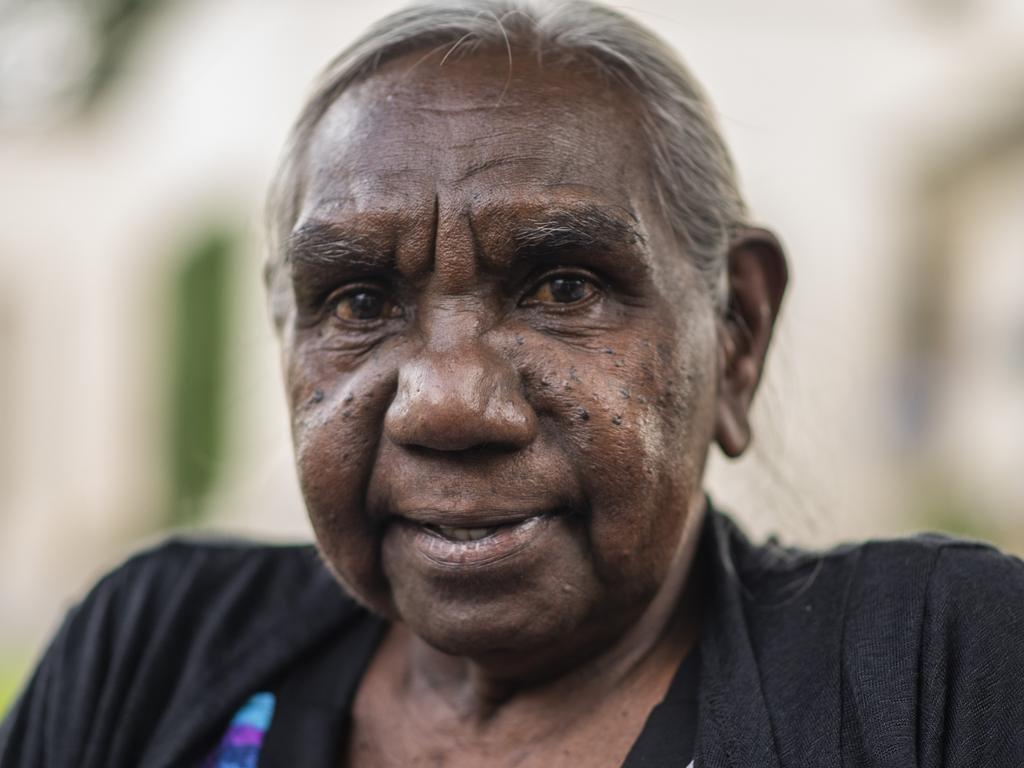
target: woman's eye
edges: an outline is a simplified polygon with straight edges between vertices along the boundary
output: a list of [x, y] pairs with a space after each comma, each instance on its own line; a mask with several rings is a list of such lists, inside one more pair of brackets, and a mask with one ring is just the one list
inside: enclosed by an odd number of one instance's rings
[[569, 304], [581, 302], [591, 297], [596, 291], [596, 287], [590, 279], [580, 275], [553, 275], [542, 281], [526, 299], [529, 303], [542, 303]]
[[340, 320], [354, 322], [365, 322], [395, 317], [400, 314], [398, 308], [384, 297], [381, 293], [368, 289], [355, 289], [342, 294], [334, 300], [333, 314]]

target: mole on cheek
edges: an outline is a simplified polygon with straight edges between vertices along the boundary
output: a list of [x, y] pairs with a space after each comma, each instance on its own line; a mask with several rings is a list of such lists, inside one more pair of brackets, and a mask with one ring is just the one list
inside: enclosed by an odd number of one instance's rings
[[678, 399], [677, 385], [674, 379], [668, 379], [665, 383], [659, 394], [657, 402], [659, 406], [674, 406]]

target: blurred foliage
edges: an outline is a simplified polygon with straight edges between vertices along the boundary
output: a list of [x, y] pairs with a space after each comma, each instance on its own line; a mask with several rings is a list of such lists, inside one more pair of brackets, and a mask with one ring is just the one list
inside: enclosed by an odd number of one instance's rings
[[95, 104], [120, 72], [134, 41], [158, 9], [168, 3], [164, 0], [74, 0], [84, 4], [94, 21], [94, 28], [99, 41], [99, 50], [94, 66], [86, 83], [83, 104], [87, 107]]
[[81, 114], [99, 106], [125, 68], [132, 53], [160, 10], [172, 4], [166, 0], [0, 0], [0, 117], [14, 125], [27, 116], [32, 119]]
[[955, 537], [987, 542], [1013, 554], [1024, 554], [1024, 530], [1019, 527], [1009, 528], [996, 522], [1002, 517], [981, 505], [960, 489], [947, 477], [938, 477], [931, 473], [918, 478], [913, 517], [921, 529], [941, 532]]
[[227, 356], [233, 291], [234, 259], [241, 245], [237, 234], [228, 227], [217, 225], [202, 233], [184, 255], [173, 289], [173, 338], [170, 349], [169, 458], [170, 462], [171, 500], [166, 522], [170, 525], [189, 525], [200, 521], [204, 499], [215, 486], [224, 458], [227, 423], [225, 410], [229, 380]]
[[27, 674], [32, 670], [30, 665], [31, 657], [27, 651], [4, 649], [0, 653], [0, 719], [4, 716], [25, 683]]
[[951, 495], [946, 495], [933, 491], [922, 498], [919, 510], [919, 515], [924, 529], [943, 532], [956, 537], [978, 540], [996, 541], [1000, 534], [985, 522], [985, 516], [977, 514], [977, 510], [971, 510], [957, 498]]

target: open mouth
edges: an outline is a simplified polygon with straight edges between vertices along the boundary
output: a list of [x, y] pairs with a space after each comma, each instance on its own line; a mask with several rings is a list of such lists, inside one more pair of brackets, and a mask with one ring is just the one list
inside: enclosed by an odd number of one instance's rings
[[551, 518], [569, 514], [569, 510], [563, 508], [549, 510], [530, 515], [520, 516], [513, 519], [468, 520], [455, 522], [463, 524], [445, 524], [424, 520], [413, 521], [430, 534], [451, 542], [471, 542], [483, 540], [520, 527]]
[[478, 541], [494, 535], [504, 528], [521, 524], [527, 520], [502, 525], [486, 527], [470, 527], [448, 526], [429, 524], [423, 524], [424, 528], [429, 532], [446, 540], [456, 542], [467, 542]]
[[403, 515], [395, 530], [398, 537], [433, 564], [446, 567], [479, 567], [503, 561], [540, 545], [545, 541], [556, 519], [567, 513], [567, 508], [546, 510], [532, 514], [485, 512], [459, 514], [451, 512], [443, 514], [433, 510]]

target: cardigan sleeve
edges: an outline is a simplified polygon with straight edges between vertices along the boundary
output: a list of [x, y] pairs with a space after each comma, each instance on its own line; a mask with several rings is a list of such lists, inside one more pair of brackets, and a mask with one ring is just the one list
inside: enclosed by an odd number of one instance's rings
[[1018, 768], [1024, 765], [1024, 562], [982, 545], [950, 544], [939, 552], [928, 588], [921, 651], [919, 723], [918, 727], [919, 765], [923, 766]]

